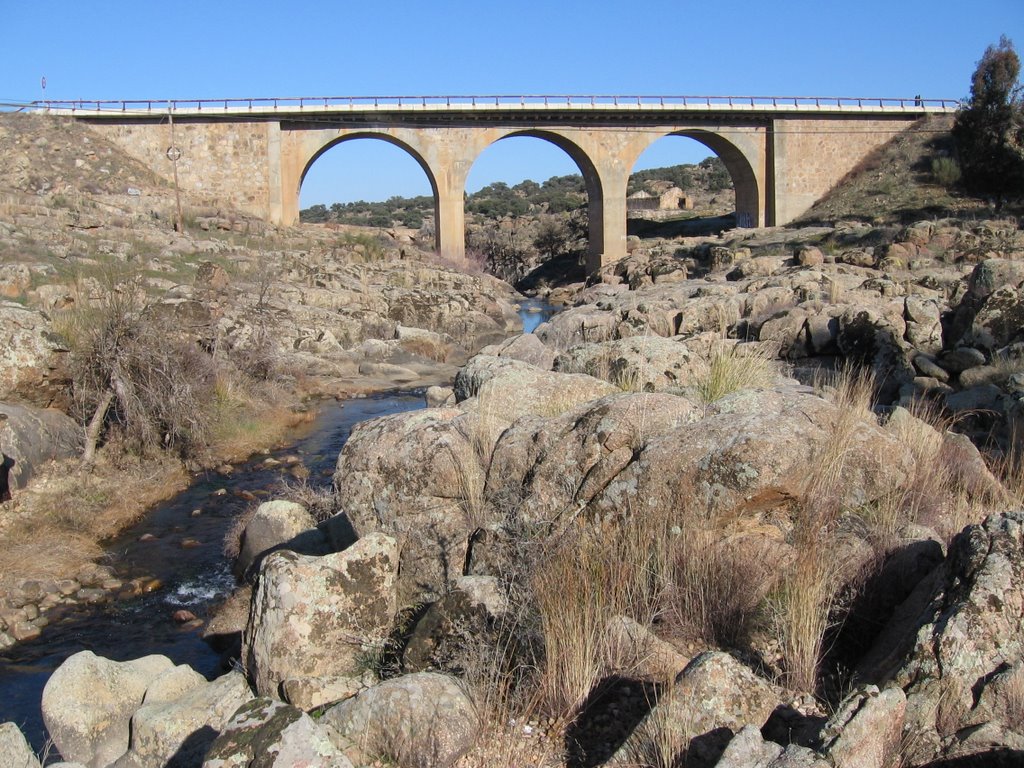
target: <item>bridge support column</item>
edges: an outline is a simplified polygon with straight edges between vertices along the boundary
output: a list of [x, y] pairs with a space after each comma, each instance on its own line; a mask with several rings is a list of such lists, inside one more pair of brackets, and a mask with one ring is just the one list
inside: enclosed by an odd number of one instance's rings
[[462, 261], [465, 256], [465, 222], [464, 199], [465, 178], [461, 175], [445, 171], [439, 175], [435, 208], [435, 246], [441, 255], [456, 262]]
[[597, 272], [602, 266], [616, 262], [626, 256], [626, 220], [627, 214], [626, 193], [628, 174], [602, 174], [601, 182], [602, 194], [596, 197], [591, 194], [590, 243], [587, 264], [588, 275]]

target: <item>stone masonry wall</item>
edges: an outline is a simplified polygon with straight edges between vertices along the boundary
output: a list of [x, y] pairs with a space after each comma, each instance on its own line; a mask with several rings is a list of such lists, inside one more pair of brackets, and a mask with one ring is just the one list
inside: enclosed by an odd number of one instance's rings
[[[264, 218], [268, 217], [270, 205], [270, 172], [268, 160], [268, 136], [269, 122], [209, 122], [177, 118], [174, 127], [175, 142], [182, 152], [178, 165], [179, 184], [182, 190], [213, 205], [234, 207], [246, 213]], [[120, 124], [103, 121], [91, 123], [94, 129], [169, 181], [173, 179], [173, 166], [165, 154], [171, 142], [170, 129], [165, 120], [163, 124], [140, 122]]]
[[776, 224], [784, 224], [802, 214], [835, 185], [874, 149], [889, 141], [909, 125], [908, 120], [824, 119], [785, 118], [775, 120], [775, 180]]

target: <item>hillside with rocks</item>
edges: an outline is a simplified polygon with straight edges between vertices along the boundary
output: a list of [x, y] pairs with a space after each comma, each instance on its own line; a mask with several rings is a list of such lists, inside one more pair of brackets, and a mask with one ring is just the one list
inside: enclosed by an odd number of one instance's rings
[[[259, 504], [231, 544], [242, 584], [204, 633], [234, 659], [229, 672], [211, 681], [161, 655], [115, 662], [83, 650], [56, 669], [43, 694], [42, 712], [55, 747], [71, 766], [647, 766], [750, 768], [1020, 765], [1024, 756], [1024, 445], [1024, 232], [1015, 218], [977, 217], [987, 204], [943, 192], [913, 168], [939, 134], [903, 135], [793, 227], [728, 231], [714, 237], [630, 238], [629, 256], [583, 281], [550, 290], [565, 308], [531, 334], [515, 334], [514, 293], [504, 282], [432, 264], [398, 229], [385, 243], [351, 230], [308, 225], [282, 231], [223, 211], [191, 210], [187, 235], [172, 232], [167, 188], [119, 158], [81, 127], [7, 115], [0, 123], [0, 238], [14, 361], [1, 370], [18, 371], [0, 397], [60, 406], [69, 389], [59, 358], [68, 353], [51, 320], [103, 288], [97, 266], [138, 262], [147, 295], [172, 308], [189, 333], [241, 351], [269, 327], [284, 384], [323, 392], [427, 382], [427, 408], [360, 423], [339, 454], [326, 516], [284, 498]], [[40, 608], [24, 591], [0, 613], [5, 638]], [[37, 764], [15, 724], [0, 725], [0, 743], [26, 767]], [[870, 194], [881, 179], [899, 179], [899, 201]], [[78, 185], [98, 173], [111, 178], [91, 191]]]

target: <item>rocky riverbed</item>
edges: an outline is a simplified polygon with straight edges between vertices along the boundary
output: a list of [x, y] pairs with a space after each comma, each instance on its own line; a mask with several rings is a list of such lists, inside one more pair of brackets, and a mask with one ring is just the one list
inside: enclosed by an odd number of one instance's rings
[[[267, 303], [292, 378], [331, 390], [340, 381], [413, 376], [418, 359], [451, 362], [455, 380], [428, 390], [428, 409], [371, 420], [356, 427], [334, 464], [332, 513], [320, 524], [303, 506], [276, 499], [260, 506], [240, 536], [245, 582], [210, 629], [237, 654], [238, 668], [211, 681], [161, 655], [117, 662], [83, 651], [58, 668], [42, 697], [43, 718], [61, 756], [84, 766], [245, 765], [488, 765], [885, 766], [1018, 765], [1022, 760], [1024, 481], [1018, 454], [1024, 402], [1024, 234], [1014, 219], [953, 218], [881, 225], [860, 222], [733, 232], [706, 239], [631, 242], [629, 257], [551, 295], [568, 307], [529, 335], [512, 335], [515, 296], [499, 283], [430, 264], [395, 238], [382, 252], [326, 232], [276, 233], [292, 244], [260, 251], [280, 270], [263, 280], [242, 242], [248, 224], [203, 216], [207, 228], [232, 233], [200, 259], [166, 298], [230, 344], [243, 345], [257, 326], [238, 301], [259, 285], [279, 286]], [[25, 309], [16, 327], [43, 350], [9, 392], [61, 393], [60, 350], [47, 328], [49, 309]], [[5, 242], [23, 244], [40, 211], [17, 208]], [[162, 233], [170, 241], [146, 258], [154, 270], [171, 264], [181, 238]], [[7, 724], [5, 753], [34, 764], [15, 727]], [[36, 284], [37, 266], [18, 296], [57, 295]], [[211, 256], [219, 250], [249, 265], [236, 274]], [[99, 191], [130, 213], [115, 185]], [[52, 178], [37, 197], [63, 190]]]

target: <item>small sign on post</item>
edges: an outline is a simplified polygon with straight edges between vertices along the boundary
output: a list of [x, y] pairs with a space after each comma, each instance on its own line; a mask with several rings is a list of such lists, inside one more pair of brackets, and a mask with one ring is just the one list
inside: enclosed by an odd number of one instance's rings
[[180, 233], [184, 233], [184, 228], [180, 197], [180, 192], [178, 178], [177, 164], [182, 155], [181, 149], [175, 143], [173, 116], [172, 107], [169, 104], [168, 109], [169, 122], [171, 138], [171, 142], [166, 151], [166, 157], [172, 162], [176, 204], [176, 217], [175, 230]]

